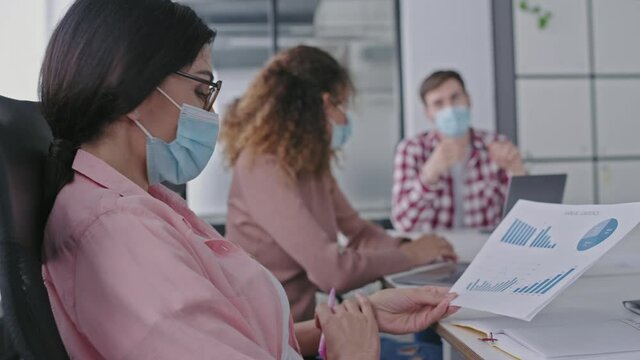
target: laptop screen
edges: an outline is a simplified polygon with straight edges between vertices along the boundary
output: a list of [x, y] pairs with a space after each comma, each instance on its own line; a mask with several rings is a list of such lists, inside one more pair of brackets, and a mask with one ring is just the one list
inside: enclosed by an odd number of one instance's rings
[[520, 199], [547, 203], [562, 203], [563, 199], [567, 176], [566, 174], [551, 174], [549, 175], [535, 175], [515, 176], [511, 178], [509, 186], [508, 194], [505, 200], [503, 211], [503, 218], [511, 209]]

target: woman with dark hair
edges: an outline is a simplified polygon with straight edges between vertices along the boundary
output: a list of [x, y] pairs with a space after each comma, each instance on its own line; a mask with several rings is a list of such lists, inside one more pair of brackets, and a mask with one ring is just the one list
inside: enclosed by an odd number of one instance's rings
[[[385, 275], [406, 270], [440, 258], [456, 260], [456, 256], [450, 244], [441, 237], [429, 234], [414, 242], [393, 238], [380, 227], [362, 219], [351, 206], [332, 176], [331, 160], [349, 138], [351, 122], [348, 109], [349, 98], [354, 89], [348, 73], [336, 60], [323, 50], [308, 46], [298, 46], [282, 52], [272, 59], [258, 75], [242, 98], [231, 106], [224, 119], [221, 135], [228, 161], [233, 167], [233, 177], [228, 204], [227, 238], [243, 247], [278, 278], [287, 292], [295, 322], [314, 318], [315, 294], [318, 289], [328, 293], [333, 288], [340, 293], [358, 288]], [[339, 231], [348, 238], [349, 244], [344, 248], [336, 241]]]
[[213, 152], [218, 131], [218, 116], [211, 110], [222, 82], [212, 80], [211, 43], [215, 34], [189, 8], [166, 0], [78, 0], [72, 5], [52, 35], [43, 64], [41, 78], [42, 110], [54, 134], [47, 166], [46, 200], [51, 204], [43, 245], [43, 274], [58, 329], [72, 359], [296, 359], [316, 353], [322, 327], [330, 359], [376, 359], [379, 351], [378, 331], [407, 332], [428, 325], [452, 311], [446, 289], [380, 292], [373, 297], [344, 302], [331, 312], [325, 305], [318, 308], [316, 320], [293, 325], [284, 291], [273, 276], [234, 244], [225, 240], [207, 224], [195, 216], [181, 198], [164, 187], [159, 182], [181, 184], [199, 175]]

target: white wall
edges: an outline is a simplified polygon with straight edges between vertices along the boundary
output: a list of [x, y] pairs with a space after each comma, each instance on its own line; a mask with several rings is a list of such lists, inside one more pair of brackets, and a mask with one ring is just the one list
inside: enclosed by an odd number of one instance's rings
[[68, 9], [75, 0], [43, 0], [46, 4], [47, 17], [46, 26], [47, 36], [47, 40], [50, 35], [59, 21], [64, 15]]
[[37, 86], [40, 68], [47, 40], [45, 0], [29, 0], [11, 1], [5, 0], [0, 2], [0, 48], [2, 52], [0, 59], [0, 95], [17, 99], [32, 100], [37, 99]]
[[2, 49], [2, 56], [0, 56], [0, 95], [12, 98], [26, 100], [38, 100], [37, 90], [40, 70], [47, 44], [51, 33], [56, 24], [73, 0], [2, 0], [0, 4], [0, 49]]
[[472, 98], [473, 126], [490, 130], [495, 130], [495, 98], [491, 0], [401, 0], [401, 23], [403, 68], [405, 132], [408, 137], [426, 129], [428, 125], [423, 113], [418, 93], [419, 87], [423, 79], [434, 70], [445, 68], [457, 69], [465, 80], [469, 92]]
[[[640, 43], [634, 41], [640, 34], [640, 2], [636, 0], [537, 0], [535, 3], [552, 12], [552, 17], [546, 29], [538, 29], [536, 17], [518, 9], [519, 0], [513, 0], [518, 126], [520, 145], [533, 173], [554, 172], [568, 172], [567, 203], [606, 203], [636, 201], [640, 200], [640, 189], [637, 184], [640, 179], [640, 149], [636, 137], [640, 130], [639, 112], [640, 84]], [[593, 38], [588, 37], [591, 29]]]

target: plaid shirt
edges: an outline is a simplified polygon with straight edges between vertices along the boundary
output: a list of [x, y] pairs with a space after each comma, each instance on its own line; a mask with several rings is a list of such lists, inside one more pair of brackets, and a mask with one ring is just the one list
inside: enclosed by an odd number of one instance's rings
[[[425, 184], [420, 178], [421, 169], [440, 141], [435, 132], [427, 132], [412, 138], [403, 140], [398, 146], [395, 154], [393, 197], [392, 202], [392, 221], [395, 228], [402, 231], [430, 231], [443, 228], [448, 229], [453, 227], [455, 211], [454, 207], [453, 180], [450, 172], [442, 176], [436, 184]], [[492, 162], [489, 155], [488, 145], [495, 141], [506, 141], [504, 136], [471, 129], [471, 151], [465, 170], [465, 188], [463, 198], [463, 226], [468, 227], [486, 227], [496, 225], [502, 218], [502, 209], [508, 186], [509, 179], [505, 171]]]

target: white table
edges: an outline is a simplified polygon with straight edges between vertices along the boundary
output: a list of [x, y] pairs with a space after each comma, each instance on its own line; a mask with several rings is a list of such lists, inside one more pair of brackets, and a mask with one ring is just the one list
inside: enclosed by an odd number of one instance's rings
[[[619, 317], [629, 317], [631, 313], [622, 306], [622, 300], [640, 299], [640, 226], [638, 226], [578, 280], [563, 292], [536, 317], [532, 322], [544, 322], [544, 324], [559, 323], [567, 323], [573, 319], [590, 320], [609, 319]], [[512, 357], [489, 345], [480, 341], [478, 333], [452, 325], [451, 322], [457, 319], [471, 319], [495, 315], [476, 311], [461, 309], [457, 314], [440, 322], [437, 327], [437, 332], [445, 342], [445, 359], [457, 359], [461, 356], [467, 359], [513, 359]], [[470, 261], [490, 235], [482, 234], [476, 231], [462, 230], [443, 233], [454, 245], [462, 261]], [[619, 266], [635, 260], [633, 266]]]

